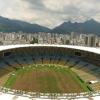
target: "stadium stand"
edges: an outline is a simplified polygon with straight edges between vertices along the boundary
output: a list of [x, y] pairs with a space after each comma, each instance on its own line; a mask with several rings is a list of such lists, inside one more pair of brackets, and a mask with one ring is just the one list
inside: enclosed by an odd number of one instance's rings
[[[56, 64], [63, 65], [70, 68], [83, 80], [90, 86], [92, 91], [100, 91], [100, 49], [86, 47], [70, 46], [66, 46], [60, 45], [62, 46], [56, 45], [17, 45], [13, 46], [1, 46], [0, 49], [0, 77], [6, 74], [8, 74], [13, 71], [18, 69], [18, 68], [22, 67], [26, 65], [33, 64]], [[5, 98], [10, 98], [7, 100], [22, 100], [21, 98], [24, 98], [24, 99], [25, 100], [33, 100], [27, 96], [26, 97], [26, 98], [23, 97], [25, 96], [16, 96], [15, 94], [5, 93], [1, 92], [0, 95], [0, 100], [6, 100]], [[88, 96], [87, 96], [89, 98], [84, 98], [84, 95], [83, 96], [84, 100], [88, 100], [90, 99], [89, 97], [96, 100], [96, 96], [89, 96], [87, 93]], [[77, 98], [77, 100], [80, 99], [80, 96], [78, 97], [74, 95], [71, 95], [73, 99]], [[60, 97], [60, 96], [57, 96], [58, 100]], [[97, 98], [99, 98], [100, 96], [99, 94]], [[96, 93], [92, 93], [92, 95], [94, 94]], [[63, 100], [64, 98], [61, 97]], [[94, 82], [94, 83], [91, 82], [95, 81]], [[71, 98], [70, 95], [69, 98]], [[86, 94], [85, 96], [86, 97]], [[42, 96], [41, 97], [42, 99]], [[66, 96], [65, 97], [66, 99]], [[1, 99], [2, 98], [4, 99]]]

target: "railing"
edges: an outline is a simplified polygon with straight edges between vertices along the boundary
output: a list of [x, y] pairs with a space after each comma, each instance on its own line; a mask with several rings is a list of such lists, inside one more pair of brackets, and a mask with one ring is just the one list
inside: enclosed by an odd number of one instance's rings
[[79, 93], [46, 93], [32, 92], [28, 92], [20, 90], [16, 90], [3, 87], [0, 87], [0, 92], [14, 95], [27, 97], [32, 98], [37, 98], [52, 99], [56, 99], [54, 98], [58, 99], [56, 98], [61, 99], [71, 99], [80, 98], [84, 98], [93, 97], [100, 96], [100, 91], [87, 92]]

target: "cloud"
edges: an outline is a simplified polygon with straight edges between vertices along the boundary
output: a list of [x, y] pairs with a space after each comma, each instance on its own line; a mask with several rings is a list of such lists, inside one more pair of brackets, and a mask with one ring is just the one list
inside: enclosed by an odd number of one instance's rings
[[15, 19], [25, 20], [25, 21], [33, 23], [37, 23], [41, 25], [47, 26], [52, 28], [52, 27], [56, 26], [56, 25], [68, 20], [81, 22], [89, 19], [93, 18], [98, 21], [100, 22], [100, 0], [10, 0], [10, 3], [9, 0], [5, 0], [5, 1], [0, 0], [0, 14], [3, 16]]
[[42, 10], [46, 7], [45, 6], [42, 2], [44, 1], [42, 0], [22, 0], [23, 2], [27, 2], [27, 3], [29, 7], [29, 8], [33, 10], [33, 9], [38, 10]]

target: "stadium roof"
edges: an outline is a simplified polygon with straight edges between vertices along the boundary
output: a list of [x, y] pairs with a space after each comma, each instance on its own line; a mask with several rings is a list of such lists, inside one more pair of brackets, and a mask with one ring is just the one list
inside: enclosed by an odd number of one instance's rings
[[100, 54], [100, 48], [90, 47], [79, 46], [67, 45], [58, 45], [44, 44], [22, 44], [20, 45], [10, 45], [0, 46], [0, 51], [12, 49], [16, 48], [27, 47], [39, 47], [37, 46], [43, 47], [41, 46], [50, 47], [59, 47], [68, 48], [80, 50], [85, 51], [92, 52], [98, 54]]

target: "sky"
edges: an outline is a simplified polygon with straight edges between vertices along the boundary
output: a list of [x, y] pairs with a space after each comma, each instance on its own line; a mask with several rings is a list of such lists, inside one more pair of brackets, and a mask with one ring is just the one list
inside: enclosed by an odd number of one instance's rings
[[22, 20], [28, 22], [37, 24], [42, 25], [47, 27], [52, 28], [64, 22], [70, 21], [75, 22], [83, 22], [90, 19], [94, 19], [99, 22], [100, 22], [100, 0], [0, 0], [0, 16], [6, 17], [8, 18]]

